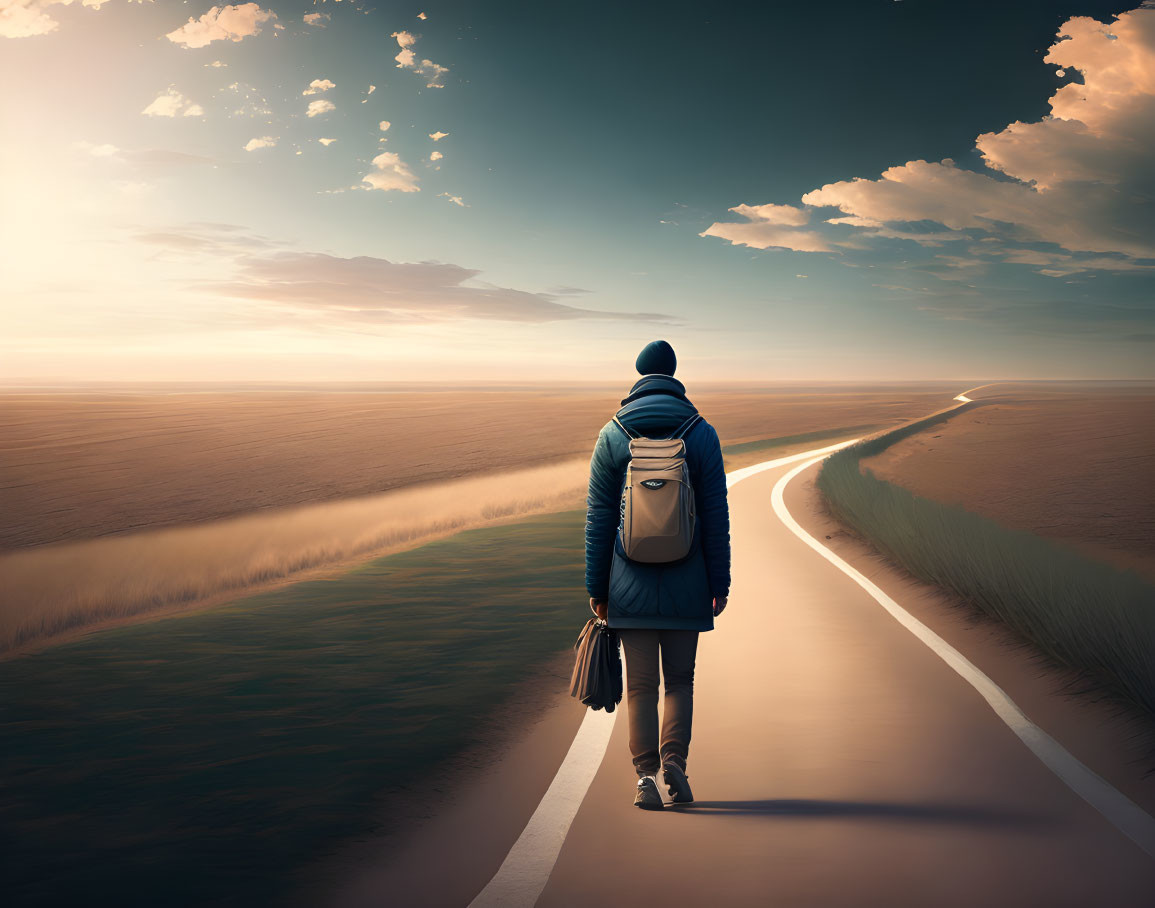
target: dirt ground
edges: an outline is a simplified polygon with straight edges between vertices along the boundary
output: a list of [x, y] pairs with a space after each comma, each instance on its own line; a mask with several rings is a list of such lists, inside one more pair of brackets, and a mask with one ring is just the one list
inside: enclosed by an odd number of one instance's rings
[[[365, 495], [418, 483], [531, 465], [586, 453], [626, 389], [274, 391], [125, 391], [0, 394], [0, 550], [222, 518], [264, 509]], [[918, 385], [743, 388], [690, 388], [690, 395], [727, 444], [869, 423], [880, 425], [919, 416], [940, 406], [959, 390], [952, 385]]]
[[1086, 555], [1137, 571], [1155, 583], [1155, 385], [1140, 386], [1070, 387], [1051, 389], [1020, 385], [995, 385], [971, 395], [975, 399], [993, 401], [902, 441], [880, 455], [862, 462], [877, 475], [930, 499], [958, 505], [1012, 528], [1022, 529], [1071, 545]]

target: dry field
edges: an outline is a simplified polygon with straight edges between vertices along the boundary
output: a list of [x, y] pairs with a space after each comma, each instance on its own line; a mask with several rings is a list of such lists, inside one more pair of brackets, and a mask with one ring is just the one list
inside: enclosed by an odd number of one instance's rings
[[[457, 390], [330, 391], [11, 393], [0, 396], [0, 550], [230, 517], [264, 509], [362, 496], [420, 483], [553, 462], [588, 453], [598, 432], [625, 392], [620, 390]], [[893, 385], [690, 390], [691, 397], [728, 444], [869, 423], [882, 425], [921, 415], [941, 406], [958, 389], [953, 386]]]
[[896, 444], [881, 454], [861, 462], [879, 477], [903, 486], [923, 497], [960, 506], [1012, 528], [1026, 530], [1067, 544], [1087, 555], [1139, 573], [1155, 582], [1155, 385], [1105, 386], [994, 385], [971, 396], [991, 402]]

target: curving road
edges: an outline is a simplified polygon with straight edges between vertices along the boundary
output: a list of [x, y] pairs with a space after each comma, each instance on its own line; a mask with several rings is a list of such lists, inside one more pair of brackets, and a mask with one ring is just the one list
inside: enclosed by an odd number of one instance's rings
[[[690, 773], [699, 802], [654, 814], [633, 808], [626, 721], [589, 711], [552, 783], [498, 871], [472, 902], [472, 906], [660, 905], [1155, 905], [1155, 819], [1065, 751], [975, 665], [801, 526], [791, 512], [804, 502], [799, 476], [812, 478], [819, 461], [845, 443], [732, 472], [733, 604], [700, 646]], [[955, 397], [962, 407], [976, 387]]]

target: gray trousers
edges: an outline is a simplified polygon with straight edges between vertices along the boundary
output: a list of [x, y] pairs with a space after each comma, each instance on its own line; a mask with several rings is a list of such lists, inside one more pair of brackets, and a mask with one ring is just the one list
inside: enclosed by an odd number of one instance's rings
[[[634, 766], [639, 776], [658, 773], [663, 762], [675, 761], [685, 769], [691, 735], [693, 704], [693, 680], [699, 632], [686, 630], [619, 629], [618, 634], [622, 643], [626, 664], [630, 746]], [[664, 701], [660, 737], [658, 714], [659, 661], [664, 682]]]

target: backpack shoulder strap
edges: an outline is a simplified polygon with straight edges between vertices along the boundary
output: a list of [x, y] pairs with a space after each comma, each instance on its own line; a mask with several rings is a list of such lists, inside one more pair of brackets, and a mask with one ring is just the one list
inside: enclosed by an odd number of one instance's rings
[[615, 415], [611, 421], [625, 434], [628, 439], [634, 439], [640, 437], [640, 436], [631, 433]]
[[702, 418], [700, 414], [694, 414], [681, 425], [669, 438], [673, 439], [683, 438]]

